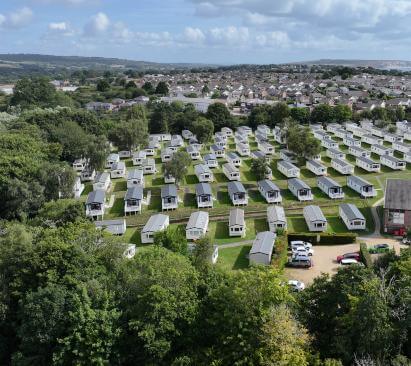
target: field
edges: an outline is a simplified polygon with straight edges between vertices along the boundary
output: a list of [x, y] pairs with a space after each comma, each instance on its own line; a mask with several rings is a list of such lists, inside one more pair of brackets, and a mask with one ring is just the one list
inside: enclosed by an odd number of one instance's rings
[[[411, 178], [411, 168], [407, 167], [406, 171], [395, 171], [383, 166], [380, 173], [369, 173], [355, 166], [355, 175], [363, 177], [377, 188], [377, 197], [370, 199], [361, 199], [357, 193], [346, 186], [346, 177], [331, 168], [330, 159], [325, 154], [325, 148], [322, 152], [322, 163], [328, 167], [328, 175], [343, 186], [345, 196], [343, 200], [334, 201], [330, 199], [317, 187], [316, 176], [304, 166], [300, 166], [301, 172], [300, 178], [312, 188], [314, 200], [309, 202], [299, 202], [287, 188], [287, 178], [277, 168], [280, 147], [274, 140], [270, 140], [271, 144], [275, 146], [276, 152], [271, 161], [271, 167], [273, 174], [273, 180], [280, 189], [283, 200], [282, 204], [287, 214], [288, 232], [307, 232], [308, 228], [302, 215], [302, 210], [305, 205], [315, 204], [320, 206], [328, 221], [327, 233], [343, 233], [348, 231], [338, 215], [338, 207], [341, 202], [353, 203], [357, 205], [367, 220], [367, 230], [358, 234], [365, 235], [373, 233], [375, 225], [372, 216], [370, 207], [383, 197], [385, 182], [387, 178]], [[244, 250], [258, 232], [268, 230], [268, 225], [266, 219], [266, 212], [268, 205], [257, 189], [257, 180], [255, 175], [251, 170], [251, 157], [244, 157], [240, 168], [241, 180], [248, 192], [249, 202], [245, 209], [247, 230], [245, 238], [229, 238], [228, 233], [228, 219], [229, 211], [233, 208], [227, 190], [228, 180], [222, 172], [222, 164], [226, 163], [225, 159], [219, 159], [219, 167], [213, 170], [215, 180], [212, 185], [215, 206], [211, 209], [201, 209], [210, 212], [210, 222], [208, 233], [214, 243], [221, 245], [245, 241], [244, 246], [220, 249], [220, 265], [232, 268], [239, 268], [247, 264], [244, 258]], [[149, 204], [143, 206], [143, 213], [126, 217], [128, 228], [124, 239], [128, 242], [140, 245], [140, 236], [139, 231], [151, 215], [161, 212], [160, 188], [164, 184], [163, 175], [163, 166], [161, 162], [159, 149], [155, 157], [158, 173], [154, 175], [145, 175], [145, 197], [150, 190], [151, 198]], [[185, 225], [191, 213], [197, 211], [195, 196], [195, 185], [198, 181], [194, 173], [194, 165], [202, 161], [192, 161], [184, 180], [179, 187], [179, 206], [177, 210], [166, 212], [170, 217], [171, 225]], [[111, 189], [108, 196], [114, 196], [112, 208], [107, 209], [104, 219], [111, 219], [124, 217], [123, 208], [126, 189], [126, 179], [113, 179]], [[92, 189], [91, 184], [87, 184], [81, 198], [84, 201]], [[252, 151], [258, 149], [254, 137], [250, 137], [250, 147]], [[235, 151], [234, 139], [230, 139], [226, 151]], [[133, 167], [131, 159], [125, 159], [127, 170]], [[209, 152], [209, 144], [201, 152], [202, 156]], [[347, 160], [353, 163], [355, 159], [352, 155], [347, 155]], [[347, 148], [341, 144], [340, 149], [345, 152], [349, 152]], [[378, 161], [379, 156], [372, 154], [371, 158]]]

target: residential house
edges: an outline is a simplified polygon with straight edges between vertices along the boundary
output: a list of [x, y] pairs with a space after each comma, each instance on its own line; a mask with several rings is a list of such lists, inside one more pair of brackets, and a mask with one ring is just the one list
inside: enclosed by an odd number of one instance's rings
[[208, 212], [200, 211], [191, 213], [189, 220], [186, 226], [186, 240], [197, 240], [206, 235], [208, 228], [209, 220], [209, 216]]
[[280, 159], [277, 163], [277, 167], [278, 171], [279, 171], [288, 178], [292, 178], [299, 177], [300, 175], [300, 169], [293, 164], [287, 161], [281, 160]]
[[256, 182], [260, 193], [265, 199], [268, 203], [281, 203], [282, 201], [281, 192], [279, 188], [271, 181], [267, 179]]
[[248, 197], [247, 192], [242, 183], [240, 182], [234, 181], [236, 182], [229, 182], [227, 187], [229, 196], [234, 206], [245, 205], [249, 204], [248, 203]]
[[157, 214], [152, 216], [151, 216], [141, 231], [141, 243], [145, 244], [154, 243], [154, 237], [156, 233], [165, 230], [169, 225], [169, 216], [162, 214]]
[[307, 160], [306, 163], [306, 168], [313, 173], [318, 176], [322, 176], [327, 174], [327, 167], [315, 160]]
[[303, 211], [303, 215], [310, 232], [323, 232], [327, 230], [327, 220], [324, 215], [320, 207], [316, 205], [309, 205], [304, 207]]
[[288, 180], [288, 188], [295, 197], [300, 201], [308, 201], [313, 200], [313, 195], [310, 187], [303, 181], [297, 178], [293, 178]]
[[378, 194], [377, 193], [373, 185], [364, 179], [358, 176], [352, 176], [354, 175], [347, 177], [347, 186], [349, 187], [361, 195], [362, 198], [369, 198], [374, 197]]
[[392, 143], [399, 142], [403, 142], [404, 140], [404, 138], [396, 134], [392, 133], [390, 133], [386, 132], [383, 137], [384, 141], [386, 141]]
[[140, 213], [142, 209], [143, 193], [143, 187], [139, 185], [135, 185], [130, 188], [128, 188], [126, 193], [124, 197], [124, 209], [125, 215], [133, 213], [136, 214], [136, 213]]
[[86, 216], [91, 218], [94, 219], [98, 219], [99, 217], [103, 218], [105, 211], [105, 191], [103, 190], [95, 190], [91, 192], [88, 195], [85, 206], [86, 206]]
[[161, 192], [162, 210], [173, 210], [178, 208], [178, 199], [177, 188], [175, 184], [167, 184], [163, 186], [162, 185]]
[[338, 147], [338, 142], [332, 139], [321, 140], [321, 146], [327, 149], [337, 149]]
[[212, 208], [213, 206], [213, 198], [211, 185], [207, 183], [199, 183], [195, 185], [196, 199], [198, 208]]
[[264, 232], [259, 232], [256, 237], [254, 241], [251, 249], [249, 253], [249, 260], [250, 264], [270, 265], [272, 256], [275, 246], [276, 234], [270, 231], [266, 231]]
[[233, 130], [231, 128], [227, 127], [222, 127], [221, 130], [221, 132], [227, 136], [228, 137], [232, 137], [233, 135]]
[[194, 137], [193, 133], [191, 131], [187, 130], [182, 130], [182, 137], [186, 140], [188, 140]]
[[252, 151], [251, 154], [251, 158], [254, 159], [263, 159], [268, 163], [272, 162], [271, 161], [271, 159], [270, 155], [266, 155], [266, 154], [259, 150], [255, 151]]
[[280, 159], [287, 161], [291, 163], [296, 163], [296, 154], [286, 149], [281, 149], [280, 152]]
[[359, 210], [356, 205], [348, 203], [344, 203], [339, 205], [339, 215], [345, 224], [348, 230], [366, 230], [366, 220], [362, 213]]
[[245, 237], [246, 233], [246, 225], [244, 217], [244, 210], [237, 208], [233, 209], [231, 209], [229, 215], [229, 236], [231, 237], [235, 236], [236, 237]]
[[277, 232], [278, 229], [285, 230], [287, 229], [287, 222], [284, 209], [282, 206], [276, 205], [271, 205], [273, 206], [268, 206], [267, 211], [267, 219], [269, 226], [270, 231], [275, 232]]
[[120, 159], [126, 159], [131, 157], [131, 151], [129, 150], [122, 150], [118, 152], [118, 153], [120, 157]]
[[324, 192], [329, 198], [334, 199], [342, 199], [344, 198], [344, 194], [342, 186], [334, 180], [328, 177], [318, 177], [317, 181], [317, 185], [323, 193]]

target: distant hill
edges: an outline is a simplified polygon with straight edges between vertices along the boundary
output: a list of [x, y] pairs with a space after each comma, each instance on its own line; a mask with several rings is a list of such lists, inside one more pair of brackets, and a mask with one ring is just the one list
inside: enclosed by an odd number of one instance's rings
[[309, 61], [293, 62], [289, 64], [323, 65], [341, 66], [360, 67], [372, 67], [378, 69], [395, 69], [402, 70], [411, 69], [411, 61], [399, 60], [358, 60], [336, 59], [321, 59], [319, 60]]

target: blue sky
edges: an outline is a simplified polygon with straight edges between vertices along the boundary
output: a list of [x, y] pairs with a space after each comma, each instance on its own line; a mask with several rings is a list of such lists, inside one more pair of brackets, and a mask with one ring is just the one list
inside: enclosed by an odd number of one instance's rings
[[0, 0], [0, 53], [33, 53], [113, 57], [162, 62], [197, 62], [226, 64], [249, 63], [276, 63], [324, 58], [389, 59], [410, 60], [411, 30], [411, 0], [201, 0]]

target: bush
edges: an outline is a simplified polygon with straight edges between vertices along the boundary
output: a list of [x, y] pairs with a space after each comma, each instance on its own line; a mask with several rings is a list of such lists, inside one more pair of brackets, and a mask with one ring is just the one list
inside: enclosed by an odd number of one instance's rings
[[373, 268], [373, 264], [370, 253], [369, 252], [366, 244], [364, 243], [360, 243], [360, 258], [367, 268]]
[[332, 245], [349, 244], [355, 242], [356, 238], [357, 238], [357, 234], [353, 233], [341, 233], [343, 234], [338, 233], [334, 234], [326, 233], [299, 233], [297, 234], [288, 234], [288, 242], [296, 240], [300, 240], [309, 242], [315, 245]]
[[285, 235], [278, 235], [275, 244], [275, 249], [272, 264], [275, 268], [282, 270], [285, 266], [287, 262], [288, 258], [288, 243]]

